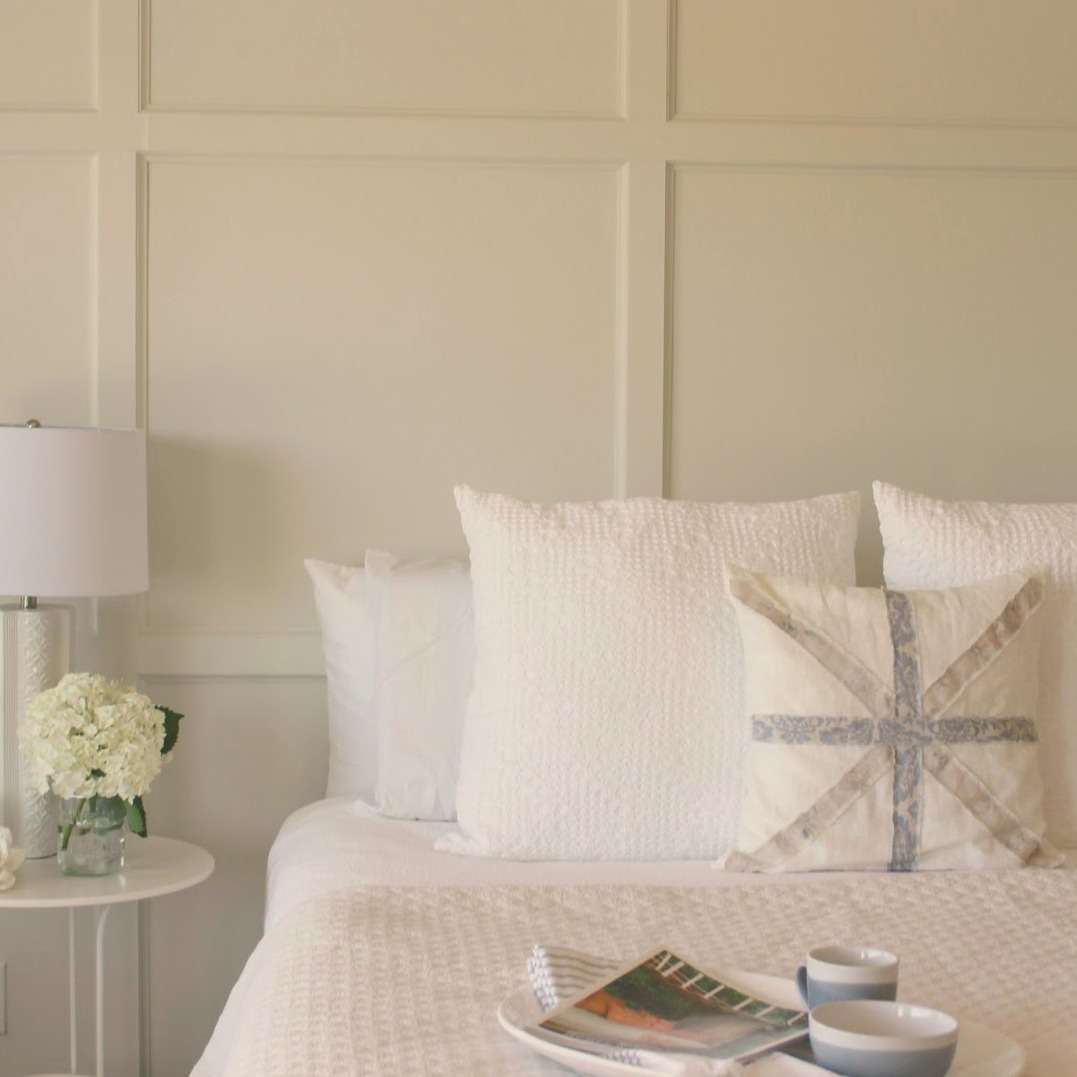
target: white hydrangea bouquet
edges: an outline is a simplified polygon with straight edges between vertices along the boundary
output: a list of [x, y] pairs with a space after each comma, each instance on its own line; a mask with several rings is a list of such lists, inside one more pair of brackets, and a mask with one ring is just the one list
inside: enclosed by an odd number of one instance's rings
[[[145, 810], [142, 799], [177, 741], [181, 714], [156, 704], [133, 687], [94, 674], [70, 673], [54, 687], [38, 694], [30, 703], [20, 736], [35, 784], [41, 793], [51, 791], [61, 799], [83, 802], [91, 815], [100, 798], [119, 798], [123, 803], [129, 830], [144, 838], [147, 834]], [[78, 815], [61, 826], [60, 849], [65, 851], [73, 827], [78, 825]]]

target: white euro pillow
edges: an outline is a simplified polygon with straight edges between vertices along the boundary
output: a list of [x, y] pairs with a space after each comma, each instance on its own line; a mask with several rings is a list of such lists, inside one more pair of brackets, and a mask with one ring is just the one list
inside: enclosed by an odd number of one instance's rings
[[377, 768], [377, 725], [374, 705], [375, 657], [375, 624], [363, 567], [344, 566], [307, 558], [303, 563], [313, 584], [315, 604], [320, 627], [327, 680], [327, 700], [329, 735], [329, 757], [326, 796], [355, 795], [368, 800], [373, 798]]
[[1047, 836], [1056, 846], [1077, 847], [1077, 503], [1011, 504], [977, 501], [943, 501], [878, 481], [873, 485], [884, 547], [884, 575], [888, 586], [904, 589], [958, 586], [1034, 565], [1046, 567], [1046, 590], [1042, 613], [1038, 713]]
[[740, 642], [725, 585], [726, 563], [851, 585], [859, 498], [854, 492], [776, 504], [710, 504], [652, 499], [540, 505], [460, 486], [455, 494], [471, 552], [476, 654], [475, 679], [466, 716], [457, 794], [459, 831], [441, 844], [452, 851], [530, 859], [655, 859], [714, 858], [735, 839], [745, 743]]
[[467, 565], [455, 560], [406, 560], [381, 550], [368, 550], [365, 563], [367, 584], [376, 614], [375, 701], [378, 729], [378, 757], [374, 804], [381, 814], [407, 819], [446, 820], [454, 819], [458, 762], [464, 715], [474, 663], [471, 585]]

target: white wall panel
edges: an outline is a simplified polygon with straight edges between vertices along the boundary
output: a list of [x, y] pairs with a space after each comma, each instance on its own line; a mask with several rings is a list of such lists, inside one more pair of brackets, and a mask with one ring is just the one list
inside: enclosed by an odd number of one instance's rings
[[867, 484], [881, 477], [944, 496], [1014, 500], [1073, 499], [1073, 477], [1057, 461], [1077, 458], [1077, 426], [1070, 419], [1077, 385], [1077, 308], [1070, 299], [1077, 272], [1077, 176], [686, 168], [677, 172], [671, 414], [671, 493], [679, 497], [769, 499], [860, 487], [866, 498], [862, 515], [863, 568], [878, 574], [877, 529]]
[[301, 4], [266, 4], [261, 0], [147, 0], [149, 35], [149, 105], [155, 108], [363, 111], [536, 115], [613, 116], [620, 110], [621, 0], [391, 0], [364, 0], [343, 4], [333, 0], [309, 0]]
[[[165, 833], [202, 844], [217, 856], [264, 857], [281, 823], [290, 812], [324, 794], [329, 736], [324, 718], [325, 686], [324, 678], [191, 678], [143, 677], [144, 690], [156, 701], [184, 714], [176, 755], [163, 769], [146, 801], [151, 832]], [[227, 809], [222, 808], [221, 791], [226, 791]], [[282, 759], [291, 761], [287, 767], [279, 766]]]
[[197, 888], [151, 903], [146, 938], [153, 1015], [150, 1038], [156, 1074], [189, 1074], [211, 1032], [230, 989], [261, 932], [266, 859], [272, 839], [289, 813], [324, 794], [328, 746], [325, 719], [325, 684], [323, 678], [145, 678], [142, 684], [152, 698], [185, 714], [175, 755], [160, 775], [146, 801], [149, 830], [195, 842], [212, 851], [218, 863], [213, 876]]
[[[0, 153], [0, 423], [21, 423], [33, 416], [48, 425], [85, 425], [95, 421], [96, 377], [96, 166], [90, 155], [40, 155], [17, 152], [13, 146]], [[0, 1073], [60, 1072], [69, 1066], [67, 998], [67, 914], [62, 910], [6, 911], [0, 914], [0, 960], [7, 964], [7, 1032], [0, 1043]], [[136, 1072], [138, 1064], [138, 1030], [122, 1017], [138, 1008], [137, 976], [133, 976], [135, 948], [134, 911], [128, 908], [111, 914], [108, 933], [109, 962], [106, 970], [108, 1060], [116, 1073]], [[88, 1072], [93, 1066], [93, 1044], [84, 1031], [93, 1027], [92, 922], [80, 915], [78, 951], [82, 1071]], [[11, 73], [5, 58], [19, 44], [4, 34], [7, 19], [23, 29], [22, 46], [29, 48], [35, 33], [47, 34], [40, 20], [58, 16], [60, 5], [43, 2], [40, 11], [15, 11], [32, 5], [0, 4], [0, 88]], [[75, 668], [96, 668], [95, 612], [90, 600], [76, 600]], [[71, 7], [72, 26], [81, 23], [82, 7]], [[37, 83], [31, 80], [25, 99], [36, 99]], [[61, 76], [55, 86], [62, 90], [65, 84]]]
[[0, 156], [0, 288], [0, 422], [21, 422], [33, 416], [47, 424], [80, 424], [91, 420], [94, 379], [92, 231], [93, 163], [89, 157]]
[[1058, 124], [1077, 124], [1077, 80], [1073, 79], [1074, 43], [1077, 39], [1077, 6], [1058, 0], [1028, 0], [1019, 4], [997, 0], [776, 0], [675, 0], [677, 16], [676, 55], [677, 115], [735, 117]]
[[151, 626], [277, 630], [312, 623], [309, 586], [300, 564], [303, 556], [360, 557], [367, 544], [421, 552], [465, 550], [451, 491], [460, 480], [543, 496], [599, 496], [613, 491], [617, 175], [607, 168], [442, 165], [418, 167], [355, 163], [157, 163], [150, 165], [147, 387], [151, 483]]
[[0, 109], [92, 109], [95, 101], [97, 1], [91, 0], [5, 0], [0, 5]]
[[[877, 475], [938, 496], [1074, 500], [1077, 317], [1070, 292], [1077, 275], [1077, 13], [1067, 0], [470, 0], [2, 0], [0, 17], [0, 421], [145, 424], [150, 432], [152, 592], [79, 613], [79, 664], [142, 680], [152, 696], [189, 714], [176, 756], [149, 797], [151, 830], [206, 844], [219, 863], [207, 884], [153, 904], [141, 934], [152, 952], [139, 1069], [165, 1077], [188, 1073], [260, 928], [266, 850], [284, 815], [325, 788], [326, 734], [320, 650], [302, 556], [356, 561], [370, 544], [418, 555], [465, 552], [450, 488], [460, 480], [544, 500], [638, 494], [757, 499], [867, 486]], [[9, 1027], [0, 1054], [5, 1073], [63, 1067], [62, 916], [0, 916], [0, 959], [9, 962]], [[110, 926], [107, 1072], [135, 1072], [132, 909]], [[878, 579], [878, 533], [869, 500], [863, 506], [863, 579]]]

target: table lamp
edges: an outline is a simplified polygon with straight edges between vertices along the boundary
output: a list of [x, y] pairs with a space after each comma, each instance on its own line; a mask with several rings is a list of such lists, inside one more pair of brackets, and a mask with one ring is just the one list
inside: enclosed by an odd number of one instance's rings
[[42, 426], [33, 419], [24, 426], [0, 425], [0, 595], [22, 596], [18, 604], [0, 606], [0, 670], [2, 818], [29, 857], [48, 857], [56, 852], [55, 802], [51, 794], [40, 794], [33, 785], [19, 745], [18, 731], [30, 701], [37, 693], [56, 684], [69, 669], [73, 636], [73, 610], [67, 606], [38, 604], [38, 596], [84, 597], [129, 594], [148, 590], [146, 454], [145, 431]]

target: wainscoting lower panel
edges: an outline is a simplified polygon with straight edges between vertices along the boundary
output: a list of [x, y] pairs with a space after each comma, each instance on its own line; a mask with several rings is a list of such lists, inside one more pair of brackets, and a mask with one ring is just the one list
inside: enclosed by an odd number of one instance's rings
[[153, 1073], [188, 1074], [210, 1035], [230, 989], [261, 932], [267, 852], [282, 821], [294, 810], [324, 795], [328, 749], [324, 678], [153, 677], [143, 679], [142, 688], [155, 700], [185, 714], [174, 758], [163, 770], [146, 802], [150, 831], [194, 842], [210, 850], [218, 862], [213, 876], [199, 887], [150, 904], [145, 931], [149, 1018], [146, 1054], [154, 1059]]

